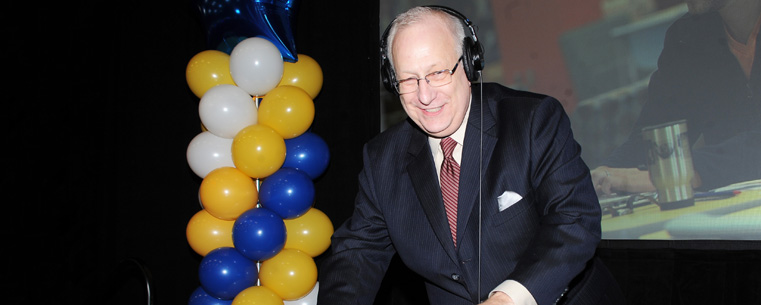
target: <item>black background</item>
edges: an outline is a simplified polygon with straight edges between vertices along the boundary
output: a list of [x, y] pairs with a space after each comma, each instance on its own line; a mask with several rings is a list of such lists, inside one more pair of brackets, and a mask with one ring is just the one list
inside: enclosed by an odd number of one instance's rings
[[[94, 304], [123, 303], [143, 300], [140, 285], [120, 263], [136, 260], [151, 273], [154, 300], [159, 304], [184, 304], [198, 284], [198, 268], [201, 258], [189, 247], [184, 233], [188, 221], [200, 208], [197, 195], [201, 179], [190, 170], [185, 155], [188, 143], [201, 131], [197, 98], [186, 85], [185, 70], [190, 58], [207, 48], [200, 14], [193, 1], [154, 1], [114, 3], [87, 1], [71, 3], [9, 3], [2, 9], [4, 45], [2, 51], [6, 80], [3, 118], [5, 130], [3, 190], [6, 195], [3, 228], [4, 249], [12, 254], [3, 277], [12, 281], [5, 297], [13, 303], [77, 304], [91, 300]], [[294, 32], [297, 52], [313, 57], [323, 68], [323, 89], [315, 100], [316, 112], [312, 131], [322, 137], [330, 147], [331, 163], [325, 174], [316, 181], [316, 207], [324, 211], [337, 226], [350, 214], [361, 162], [361, 145], [379, 131], [378, 3], [300, 1]], [[128, 279], [126, 283], [112, 282], [115, 277]]]
[[[88, 1], [67, 3], [6, 2], [1, 12], [3, 45], [0, 55], [3, 74], [2, 122], [3, 126], [2, 224], [3, 278], [11, 284], [4, 287], [4, 304], [141, 304], [145, 297], [139, 273], [121, 273], [124, 262], [138, 261], [150, 274], [155, 304], [185, 304], [198, 283], [197, 270], [201, 257], [189, 248], [185, 235], [186, 222], [200, 209], [197, 197], [200, 180], [190, 169], [184, 156], [190, 140], [201, 131], [197, 108], [199, 99], [192, 94], [185, 80], [185, 67], [194, 54], [207, 49], [199, 13], [191, 1], [171, 1], [110, 3]], [[316, 207], [327, 213], [336, 227], [350, 214], [361, 164], [361, 145], [379, 131], [378, 1], [304, 1], [300, 3], [295, 34], [297, 52], [313, 57], [323, 68], [324, 82], [320, 95], [315, 99], [316, 113], [312, 131], [324, 138], [330, 147], [331, 163], [325, 175], [316, 181]], [[604, 242], [599, 252], [622, 286], [631, 304], [761, 304], [761, 246], [756, 242], [683, 242]], [[418, 279], [395, 262], [378, 296], [378, 304], [414, 304], [425, 300]]]

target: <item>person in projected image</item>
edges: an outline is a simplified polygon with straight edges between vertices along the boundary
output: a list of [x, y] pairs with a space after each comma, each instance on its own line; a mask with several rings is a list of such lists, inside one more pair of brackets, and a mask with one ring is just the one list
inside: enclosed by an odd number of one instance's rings
[[686, 119], [695, 175], [692, 185], [697, 190], [707, 190], [742, 181], [761, 179], [761, 49], [758, 44], [761, 21], [761, 0], [687, 0], [688, 13], [673, 23], [667, 31], [663, 49], [658, 61], [658, 68], [651, 77], [648, 90], [648, 99], [627, 140], [613, 151], [602, 164], [591, 172], [597, 194], [655, 192], [645, 166], [647, 146], [641, 136], [642, 127]]

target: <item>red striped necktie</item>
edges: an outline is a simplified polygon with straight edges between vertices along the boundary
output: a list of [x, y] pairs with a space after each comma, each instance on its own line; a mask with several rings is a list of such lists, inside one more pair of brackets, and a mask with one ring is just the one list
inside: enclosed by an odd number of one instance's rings
[[459, 183], [460, 166], [454, 159], [452, 154], [458, 142], [448, 137], [441, 140], [441, 147], [444, 154], [444, 159], [441, 166], [440, 178], [442, 194], [450, 229], [455, 248], [457, 244], [456, 240], [457, 220], [457, 206]]

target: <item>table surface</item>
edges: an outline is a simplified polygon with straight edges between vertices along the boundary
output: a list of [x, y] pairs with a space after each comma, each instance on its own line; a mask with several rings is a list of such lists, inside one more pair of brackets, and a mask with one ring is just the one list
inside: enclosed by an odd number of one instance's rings
[[[614, 216], [609, 213], [602, 216], [602, 239], [671, 239], [694, 238], [701, 235], [690, 235], [689, 230], [696, 232], [701, 231], [706, 234], [705, 238], [717, 238], [716, 234], [710, 234], [714, 229], [723, 230], [728, 237], [744, 232], [749, 232], [755, 234], [750, 239], [761, 239], [761, 235], [757, 231], [761, 232], [761, 180], [755, 180], [722, 188], [721, 190], [740, 190], [739, 194], [726, 198], [711, 200], [697, 200], [693, 206], [671, 210], [661, 211], [658, 205], [650, 203], [634, 207], [629, 214]], [[688, 219], [698, 222], [706, 220], [704, 224], [699, 223], [693, 224], [691, 229], [680, 224], [689, 224]], [[747, 228], [738, 228], [740, 222]], [[728, 227], [732, 227], [732, 232], [728, 234]], [[667, 228], [671, 228], [671, 234]], [[680, 234], [674, 234], [677, 230]]]

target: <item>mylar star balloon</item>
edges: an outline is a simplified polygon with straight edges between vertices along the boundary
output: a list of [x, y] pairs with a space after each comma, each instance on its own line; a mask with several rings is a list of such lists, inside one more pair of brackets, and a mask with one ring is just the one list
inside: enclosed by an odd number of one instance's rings
[[208, 47], [224, 52], [229, 54], [237, 43], [247, 38], [259, 36], [269, 40], [279, 48], [285, 61], [294, 62], [298, 61], [293, 32], [297, 10], [300, 1], [292, 0], [231, 0], [227, 1], [205, 0], [195, 0], [201, 14], [202, 20], [206, 30]]

